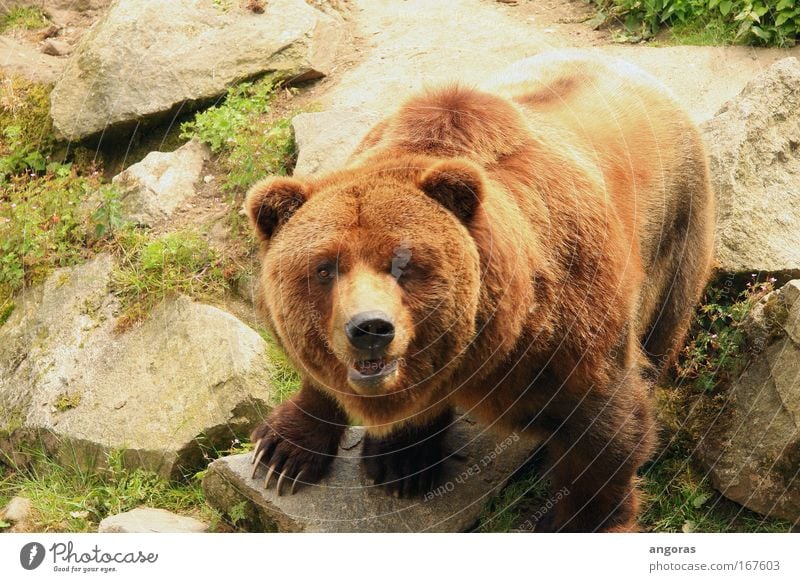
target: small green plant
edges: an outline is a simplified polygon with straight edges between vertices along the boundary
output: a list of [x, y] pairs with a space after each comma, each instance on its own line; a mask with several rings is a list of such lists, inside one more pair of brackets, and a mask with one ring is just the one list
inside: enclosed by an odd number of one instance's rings
[[677, 380], [679, 384], [687, 380], [698, 390], [704, 392], [712, 392], [716, 387], [729, 381], [741, 371], [747, 363], [746, 338], [742, 328], [742, 323], [758, 301], [773, 290], [774, 279], [759, 283], [754, 277], [739, 294], [725, 287], [712, 286], [707, 289], [704, 302], [698, 310], [686, 344], [680, 353], [676, 364]]
[[125, 223], [122, 217], [121, 209], [120, 194], [118, 190], [112, 185], [104, 185], [99, 190], [99, 203], [97, 207], [91, 215], [91, 221], [94, 226], [94, 234], [95, 238], [100, 239], [110, 235], [122, 227]]
[[705, 28], [711, 28], [723, 33], [722, 42], [785, 47], [795, 45], [800, 34], [800, 8], [795, 0], [593, 0], [600, 13], [600, 20], [619, 22], [626, 32], [620, 35], [621, 40], [637, 41], [652, 38], [662, 27], [677, 27], [698, 32]]
[[234, 505], [230, 508], [229, 515], [232, 524], [235, 525], [246, 517], [246, 510], [247, 502], [243, 501], [239, 503]]
[[0, 20], [0, 33], [14, 29], [32, 29], [44, 27], [48, 22], [44, 14], [40, 8], [31, 6], [24, 6], [10, 9]]
[[199, 234], [185, 231], [173, 232], [154, 239], [141, 231], [124, 228], [114, 239], [112, 246], [120, 257], [120, 266], [115, 269], [112, 275], [112, 291], [121, 298], [124, 313], [120, 319], [121, 329], [145, 317], [153, 307], [168, 297], [179, 294], [210, 300], [221, 298], [229, 285], [224, 275], [225, 269], [222, 259]]
[[181, 136], [185, 138], [195, 138], [209, 145], [213, 152], [220, 154], [220, 160], [227, 172], [225, 187], [230, 190], [241, 191], [268, 174], [285, 174], [292, 164], [296, 152], [290, 125], [292, 115], [285, 117], [277, 117], [272, 110], [277, 91], [280, 86], [277, 80], [271, 77], [266, 77], [258, 81], [243, 83], [229, 90], [223, 102], [197, 114], [193, 120], [182, 124]]

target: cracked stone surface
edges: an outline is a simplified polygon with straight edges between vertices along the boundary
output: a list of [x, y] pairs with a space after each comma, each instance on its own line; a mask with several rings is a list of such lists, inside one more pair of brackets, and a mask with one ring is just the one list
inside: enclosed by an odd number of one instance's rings
[[448, 434], [449, 447], [454, 453], [445, 463], [444, 475], [436, 488], [417, 499], [398, 499], [388, 495], [378, 487], [367, 485], [359, 460], [363, 428], [349, 428], [330, 473], [320, 484], [299, 487], [295, 495], [287, 495], [277, 496], [274, 486], [263, 490], [265, 468], [259, 468], [255, 480], [251, 478], [252, 468], [250, 453], [218, 459], [211, 464], [203, 482], [207, 502], [227, 515], [233, 512], [245, 517], [239, 524], [253, 531], [310, 532], [457, 532], [473, 530], [487, 500], [504, 486], [511, 475], [530, 458], [536, 443], [516, 435], [495, 435], [463, 418], [453, 426]]

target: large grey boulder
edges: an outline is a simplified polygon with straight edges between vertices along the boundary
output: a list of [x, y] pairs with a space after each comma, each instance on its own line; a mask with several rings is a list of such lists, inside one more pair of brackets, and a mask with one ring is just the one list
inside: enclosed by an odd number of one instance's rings
[[128, 126], [150, 117], [167, 114], [192, 103], [208, 101], [220, 95], [233, 83], [273, 70], [288, 78], [309, 79], [325, 75], [331, 67], [341, 28], [340, 22], [301, 0], [270, 0], [262, 13], [253, 12], [234, 2], [229, 6], [209, 0], [118, 0], [103, 19], [85, 35], [51, 94], [51, 111], [55, 128], [64, 138], [78, 140], [118, 126]]
[[302, 113], [293, 118], [292, 127], [297, 148], [297, 161], [293, 174], [300, 177], [326, 173], [341, 168], [369, 130], [380, 119], [378, 114], [351, 108], [340, 108], [322, 112]]
[[795, 280], [764, 298], [756, 307], [745, 322], [745, 329], [753, 356], [751, 363], [731, 387], [705, 435], [697, 444], [697, 456], [715, 487], [727, 497], [761, 514], [800, 522], [800, 280]]
[[16, 300], [17, 307], [0, 331], [0, 449], [14, 458], [28, 445], [38, 443], [65, 462], [90, 467], [104, 462], [107, 452], [122, 451], [125, 465], [153, 470], [166, 477], [179, 477], [183, 470], [203, 466], [203, 447], [226, 449], [235, 437], [245, 435], [273, 404], [264, 339], [233, 316], [214, 307], [195, 303], [183, 297], [166, 301], [142, 324], [122, 334], [115, 329], [118, 301], [107, 289], [114, 262], [109, 256], [101, 256], [81, 266], [56, 270], [42, 285], [29, 290]]
[[462, 419], [448, 433], [449, 446], [455, 453], [445, 462], [443, 479], [439, 485], [418, 499], [399, 499], [389, 496], [379, 487], [368, 485], [360, 466], [360, 442], [364, 431], [360, 428], [349, 428], [329, 474], [320, 484], [301, 486], [294, 495], [277, 495], [273, 486], [268, 490], [263, 489], [264, 467], [252, 478], [251, 453], [217, 459], [209, 467], [203, 482], [207, 502], [225, 514], [241, 519], [236, 525], [255, 531], [306, 532], [456, 532], [470, 530], [475, 526], [487, 500], [502, 489], [511, 475], [529, 459], [535, 444], [514, 434], [497, 435]]
[[170, 217], [179, 206], [197, 193], [197, 188], [202, 182], [203, 164], [210, 159], [211, 153], [208, 147], [192, 139], [172, 153], [151, 152], [140, 162], [129, 167], [112, 179], [112, 183], [118, 187], [121, 197], [121, 210], [123, 218], [141, 225], [151, 226]]
[[713, 180], [718, 196], [718, 214], [716, 256], [720, 270], [731, 273], [748, 273], [762, 271], [800, 276], [800, 164], [800, 62], [792, 57], [777, 62], [746, 85], [739, 96], [724, 105], [715, 117], [702, 125], [708, 147]]

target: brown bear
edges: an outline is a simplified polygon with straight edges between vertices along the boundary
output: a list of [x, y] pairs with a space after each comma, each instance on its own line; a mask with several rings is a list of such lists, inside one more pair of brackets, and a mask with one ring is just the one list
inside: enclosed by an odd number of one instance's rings
[[274, 478], [277, 488], [320, 480], [333, 460], [345, 426], [352, 420], [367, 426], [362, 455], [367, 477], [397, 496], [419, 495], [431, 490], [446, 455], [442, 440], [457, 406], [488, 426], [535, 437], [543, 444], [547, 459], [546, 477], [569, 493], [554, 509], [551, 527], [557, 531], [628, 531], [636, 527], [635, 474], [655, 445], [648, 389], [676, 352], [707, 277], [711, 255], [714, 202], [702, 140], [694, 124], [662, 85], [630, 65], [589, 55], [561, 54], [534, 57], [514, 67], [490, 93], [454, 84], [415, 95], [370, 131], [345, 168], [318, 179], [275, 177], [256, 184], [248, 194], [245, 207], [262, 242], [261, 307], [267, 323], [304, 378], [299, 393], [276, 409], [254, 432], [254, 463], [266, 465], [265, 487]]

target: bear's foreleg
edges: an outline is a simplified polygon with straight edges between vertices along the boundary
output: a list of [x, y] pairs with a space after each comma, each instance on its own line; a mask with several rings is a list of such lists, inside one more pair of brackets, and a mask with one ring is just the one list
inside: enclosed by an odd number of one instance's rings
[[422, 495], [436, 487], [447, 453], [444, 441], [445, 435], [454, 418], [452, 409], [448, 408], [419, 424], [406, 423], [385, 436], [378, 437], [367, 434], [362, 447], [363, 463], [367, 476], [374, 484], [383, 486], [386, 491], [396, 497], [410, 497]]
[[337, 403], [330, 397], [304, 380], [301, 390], [289, 400], [274, 409], [268, 417], [254, 431], [251, 438], [255, 445], [253, 453], [253, 477], [262, 464], [267, 468], [263, 486], [267, 489], [272, 480], [276, 485], [277, 494], [281, 495], [284, 481], [292, 486], [290, 490], [293, 494], [297, 485], [316, 483], [325, 475], [337, 453], [339, 443], [347, 423], [347, 418]]

